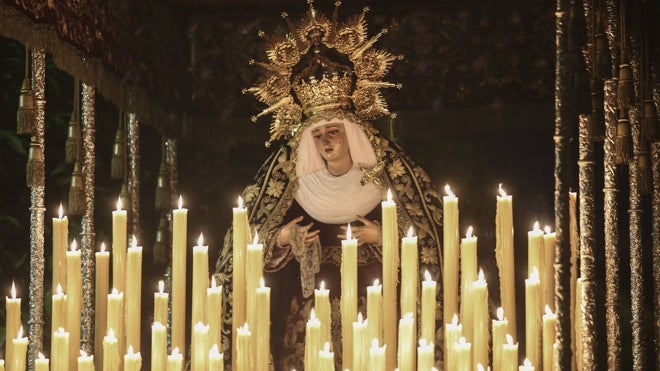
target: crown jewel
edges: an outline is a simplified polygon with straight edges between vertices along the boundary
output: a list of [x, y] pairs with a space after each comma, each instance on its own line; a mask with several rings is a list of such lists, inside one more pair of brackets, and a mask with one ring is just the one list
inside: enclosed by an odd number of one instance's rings
[[367, 7], [358, 15], [344, 22], [338, 22], [339, 1], [335, 2], [335, 10], [331, 20], [316, 11], [312, 0], [308, 0], [309, 10], [296, 26], [292, 24], [286, 13], [281, 13], [289, 28], [289, 34], [282, 36], [266, 36], [263, 32], [259, 33], [268, 43], [266, 54], [268, 62], [250, 62], [263, 68], [265, 73], [255, 86], [244, 90], [251, 93], [268, 107], [251, 119], [255, 121], [261, 116], [272, 114], [273, 118], [270, 127], [270, 137], [267, 144], [274, 140], [293, 136], [300, 131], [303, 119], [324, 111], [353, 108], [359, 119], [372, 120], [385, 115], [391, 115], [379, 89], [391, 87], [401, 88], [401, 85], [382, 81], [394, 61], [401, 58], [386, 51], [374, 49], [373, 45], [387, 30], [383, 30], [368, 40], [365, 15], [368, 11]]

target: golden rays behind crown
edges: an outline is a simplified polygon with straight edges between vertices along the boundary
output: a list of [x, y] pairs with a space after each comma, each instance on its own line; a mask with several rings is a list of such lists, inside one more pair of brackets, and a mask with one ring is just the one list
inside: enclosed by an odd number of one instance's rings
[[302, 130], [303, 123], [309, 118], [319, 113], [334, 110], [353, 110], [359, 119], [370, 120], [391, 114], [380, 90], [389, 87], [401, 88], [401, 85], [383, 81], [393, 62], [401, 57], [373, 47], [374, 43], [388, 30], [383, 29], [373, 37], [368, 38], [365, 16], [369, 9], [365, 7], [361, 13], [343, 22], [338, 21], [340, 2], [336, 1], [332, 20], [316, 11], [312, 1], [308, 0], [309, 10], [295, 26], [286, 13], [282, 13], [290, 31], [284, 36], [268, 36], [260, 32], [267, 42], [267, 62], [249, 62], [261, 66], [265, 72], [255, 86], [244, 90], [251, 93], [268, 107], [251, 119], [255, 121], [261, 116], [272, 114], [273, 120], [270, 126], [270, 136], [267, 145], [274, 140], [293, 137]]

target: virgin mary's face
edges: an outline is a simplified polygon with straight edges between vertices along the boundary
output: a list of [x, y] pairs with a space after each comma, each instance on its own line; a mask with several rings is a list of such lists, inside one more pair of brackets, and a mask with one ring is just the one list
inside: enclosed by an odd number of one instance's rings
[[313, 129], [312, 133], [314, 140], [315, 147], [325, 161], [329, 163], [350, 160], [350, 155], [347, 136], [343, 122], [337, 121], [330, 121], [329, 123], [323, 124]]

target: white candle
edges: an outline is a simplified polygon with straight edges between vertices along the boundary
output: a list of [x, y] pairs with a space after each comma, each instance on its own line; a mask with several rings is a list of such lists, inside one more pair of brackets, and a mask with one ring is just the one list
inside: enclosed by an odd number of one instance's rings
[[220, 353], [217, 344], [214, 344], [211, 348], [209, 352], [209, 370], [224, 370], [224, 357], [223, 353]]
[[[232, 354], [236, 354], [237, 336], [238, 328], [247, 321], [246, 295], [246, 275], [245, 266], [247, 250], [247, 245], [250, 237], [247, 210], [243, 206], [243, 200], [239, 196], [237, 208], [233, 208], [232, 230], [233, 250], [233, 269], [232, 278], [233, 282], [232, 305], [232, 327], [233, 331], [232, 340]], [[237, 356], [232, 357], [232, 369], [236, 368]]]
[[52, 295], [52, 311], [51, 320], [53, 331], [54, 333], [57, 329], [66, 327], [67, 296], [63, 293], [61, 285], [57, 284], [56, 293]]
[[461, 371], [468, 371], [472, 370], [471, 353], [471, 343], [466, 341], [465, 337], [460, 337], [458, 341], [453, 344], [454, 349], [456, 356], [456, 370]]
[[174, 348], [172, 351], [171, 355], [168, 356], [167, 367], [167, 371], [182, 371], [183, 369], [183, 356], [180, 352], [178, 348]]
[[411, 371], [415, 369], [415, 345], [414, 318], [413, 313], [408, 312], [400, 319], [399, 324], [398, 355], [398, 367], [399, 371]]
[[192, 354], [191, 357], [191, 371], [203, 371], [208, 369], [208, 355], [209, 347], [207, 343], [209, 327], [201, 322], [197, 322], [193, 329], [191, 349]]
[[140, 353], [141, 325], [142, 320], [141, 316], [142, 268], [142, 246], [137, 246], [137, 241], [134, 235], [132, 241], [132, 246], [128, 248], [126, 262], [126, 281], [127, 279], [125, 303], [126, 346], [133, 348], [134, 352]]
[[375, 371], [386, 371], [386, 362], [385, 355], [386, 345], [379, 347], [378, 339], [373, 339], [369, 354], [369, 362], [370, 370]]
[[60, 328], [53, 333], [51, 348], [52, 367], [52, 371], [69, 371], [69, 333], [62, 328]]
[[329, 296], [329, 290], [325, 286], [325, 282], [321, 281], [319, 289], [315, 289], [315, 293], [314, 310], [316, 315], [320, 322], [321, 327], [320, 334], [321, 344], [331, 341], [330, 328], [331, 330], [331, 314]]
[[535, 222], [532, 230], [528, 232], [528, 275], [530, 275], [535, 266], [541, 273], [543, 270], [542, 264], [543, 244], [543, 232], [540, 228], [538, 221]]
[[367, 354], [367, 333], [368, 321], [364, 321], [361, 313], [358, 313], [358, 317], [357, 322], [353, 322], [353, 340], [354, 344], [353, 361], [353, 371], [360, 371], [368, 369], [366, 354]]
[[251, 350], [250, 349], [251, 338], [252, 334], [247, 323], [245, 323], [243, 327], [239, 327], [237, 330], [237, 339], [236, 350], [237, 348], [236, 358], [237, 370], [252, 370], [253, 368], [252, 363], [253, 359]]
[[81, 317], [82, 292], [81, 263], [81, 251], [77, 249], [77, 244], [75, 238], [71, 245], [71, 250], [66, 252], [67, 262], [67, 328], [70, 338], [69, 365], [73, 370], [77, 370], [77, 358], [79, 353], [80, 345]]
[[539, 365], [541, 360], [540, 352], [541, 338], [541, 312], [539, 308], [540, 294], [539, 270], [534, 268], [529, 278], [525, 280], [526, 293], [525, 298], [525, 325], [526, 355], [534, 365]]
[[94, 356], [92, 355], [88, 355], [85, 351], [81, 350], [80, 353], [79, 357], [77, 359], [78, 370], [81, 371], [93, 371], [95, 370], [94, 363]]
[[352, 369], [353, 351], [352, 324], [357, 315], [357, 239], [352, 238], [350, 224], [347, 226], [346, 239], [341, 241], [342, 246], [341, 267], [341, 304], [342, 336], [342, 368]]
[[381, 203], [382, 215], [382, 252], [383, 266], [382, 270], [383, 274], [383, 332], [384, 344], [388, 345], [386, 353], [386, 366], [388, 370], [394, 369], [396, 363], [397, 335], [396, 337], [397, 309], [396, 303], [397, 299], [397, 287], [399, 263], [399, 258], [397, 212], [396, 204], [392, 199], [392, 193], [388, 188], [387, 199]]
[[473, 229], [470, 225], [466, 233], [466, 237], [461, 240], [460, 250], [461, 258], [461, 289], [460, 318], [464, 328], [463, 335], [469, 343], [473, 338], [473, 303], [472, 284], [477, 278], [477, 237], [473, 235]]
[[320, 335], [321, 323], [315, 314], [315, 310], [311, 308], [310, 317], [306, 324], [305, 341], [304, 368], [312, 370], [318, 363], [319, 351], [321, 348]]
[[134, 352], [133, 348], [129, 345], [127, 352], [124, 356], [124, 371], [140, 371], [142, 361], [140, 352]]
[[497, 370], [501, 369], [502, 347], [506, 340], [506, 336], [508, 329], [508, 320], [504, 318], [504, 314], [503, 310], [500, 306], [496, 311], [497, 318], [492, 320], [492, 342], [493, 346], [492, 350], [493, 356], [493, 370]]
[[95, 253], [95, 264], [96, 270], [95, 283], [96, 287], [95, 292], [95, 329], [101, 329], [95, 332], [94, 354], [96, 355], [95, 360], [95, 368], [101, 369], [102, 365], [102, 345], [104, 330], [107, 326], [107, 295], [109, 292], [109, 270], [110, 254], [106, 249], [105, 243], [101, 243], [100, 251]]
[[424, 339], [419, 339], [419, 345], [417, 349], [417, 355], [418, 371], [425, 370], [429, 370], [433, 367], [434, 361], [434, 342], [428, 342]]
[[509, 319], [509, 330], [515, 340], [517, 331], [516, 326], [515, 275], [513, 234], [512, 195], [507, 195], [500, 183], [499, 190], [500, 195], [497, 196], [496, 219], [496, 257], [500, 278], [500, 295], [505, 317]]
[[50, 367], [49, 364], [49, 359], [44, 356], [41, 352], [39, 352], [38, 357], [35, 361], [35, 371], [49, 371]]
[[8, 366], [11, 367], [11, 363], [14, 357], [13, 346], [11, 339], [15, 339], [18, 334], [19, 329], [21, 325], [21, 299], [16, 297], [16, 288], [14, 282], [12, 282], [11, 297], [6, 297], [6, 311], [5, 356], [9, 363]]
[[462, 331], [463, 327], [462, 324], [458, 323], [458, 317], [455, 313], [453, 317], [451, 323], [445, 323], [445, 352], [446, 358], [447, 370], [455, 370], [457, 366], [457, 358], [455, 350], [453, 346], [458, 340], [462, 335]]
[[125, 282], [126, 278], [125, 271], [125, 266], [127, 242], [127, 211], [122, 209], [122, 202], [120, 196], [117, 201], [117, 210], [112, 212], [112, 235], [113, 277], [113, 287], [123, 293], [125, 289]]
[[435, 335], [436, 327], [435, 329], [436, 315], [436, 288], [437, 284], [436, 281], [432, 280], [429, 272], [425, 270], [425, 279], [422, 283], [421, 317], [421, 322], [420, 337], [428, 343], [435, 341]]
[[172, 348], [178, 348], [179, 352], [185, 353], [186, 313], [186, 261], [187, 255], [186, 250], [187, 242], [187, 209], [182, 207], [183, 205], [182, 197], [180, 195], [178, 203], [178, 208], [172, 211], [173, 222], [172, 241], [172, 297], [171, 344]]
[[158, 322], [162, 324], [168, 324], [168, 306], [169, 294], [164, 291], [164, 281], [160, 280], [158, 284], [158, 291], [154, 293], [154, 322]]
[[[554, 272], [554, 267], [556, 240], [556, 233], [551, 231], [549, 226], [544, 227], [543, 246], [543, 268], [541, 280], [542, 290], [544, 299], [543, 304], [549, 306], [552, 311], [555, 307], [554, 293], [555, 289]], [[573, 285], [571, 286], [571, 291], [575, 290]], [[571, 270], [575, 269], [571, 266]], [[574, 284], [574, 280], [570, 283]]]
[[542, 317], [543, 325], [543, 338], [542, 345], [543, 353], [542, 357], [543, 361], [543, 370], [553, 370], [553, 346], [557, 340], [556, 331], [557, 319], [557, 315], [553, 313], [549, 306], [546, 305], [545, 312]]
[[335, 371], [334, 362], [334, 353], [330, 349], [330, 345], [328, 341], [324, 345], [323, 349], [319, 350], [319, 356], [318, 367], [319, 371]]
[[459, 260], [459, 218], [458, 199], [452, 192], [448, 184], [444, 187], [448, 196], [443, 196], [443, 238], [444, 242], [443, 279], [443, 311], [444, 309], [443, 323], [449, 323], [453, 314], [458, 312], [458, 276]]
[[212, 275], [211, 282], [211, 287], [207, 289], [206, 300], [206, 317], [209, 328], [209, 345], [221, 345], [220, 335], [221, 331], [222, 309], [222, 286], [217, 286], [216, 279]]
[[13, 354], [12, 371], [26, 371], [26, 363], [28, 342], [28, 338], [23, 336], [23, 329], [21, 325], [18, 332], [17, 337], [11, 340], [13, 344]]
[[367, 287], [367, 317], [368, 321], [367, 326], [367, 333], [366, 338], [370, 341], [375, 338], [379, 340], [379, 343], [382, 339], [382, 286], [377, 278], [373, 285]]
[[[124, 352], [119, 350], [124, 348], [124, 294], [113, 288], [110, 294], [108, 294], [107, 323], [106, 334], [112, 332], [117, 341], [117, 365], [119, 365], [121, 361], [120, 354]], [[106, 364], [105, 358], [103, 364]]]
[[167, 333], [165, 325], [164, 325], [159, 322], [154, 322], [151, 327], [152, 331], [151, 358], [151, 370], [164, 370], [166, 366], [167, 356]]
[[489, 363], [489, 337], [490, 333], [488, 327], [489, 314], [488, 313], [488, 289], [483, 270], [479, 270], [478, 280], [472, 282], [473, 324], [473, 368], [478, 362], [487, 367]]
[[[66, 286], [66, 247], [68, 243], [68, 220], [67, 216], [63, 216], [63, 208], [61, 203], [58, 210], [58, 218], [52, 218], [53, 236], [53, 249], [52, 262], [53, 266], [52, 277], [53, 292], [57, 291], [55, 287], [59, 284]], [[54, 327], [51, 331], [54, 331], [58, 328]]]
[[270, 287], [265, 287], [264, 280], [261, 276], [259, 286], [256, 290], [256, 306], [259, 310], [256, 316], [255, 331], [256, 339], [255, 343], [256, 349], [256, 370], [261, 371], [268, 371], [269, 365], [270, 345], [270, 324], [271, 320], [270, 315], [270, 295], [271, 291]]
[[120, 357], [118, 340], [115, 335], [112, 329], [110, 329], [107, 336], [104, 337], [103, 344], [103, 371], [114, 371], [120, 369]]
[[[197, 241], [197, 245], [193, 246], [192, 263], [192, 308], [191, 319], [193, 324], [197, 324], [198, 322], [207, 323], [205, 318], [206, 300], [206, 291], [209, 286], [209, 274], [208, 251], [208, 246], [204, 245], [204, 240], [203, 235], [201, 232]], [[208, 358], [207, 350], [204, 350], [204, 358]]]

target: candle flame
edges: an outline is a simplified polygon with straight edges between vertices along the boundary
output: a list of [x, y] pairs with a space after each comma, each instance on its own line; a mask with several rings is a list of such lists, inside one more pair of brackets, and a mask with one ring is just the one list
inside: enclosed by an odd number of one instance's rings
[[133, 346], [131, 345], [129, 345], [128, 350], [128, 352], [127, 352], [129, 355], [133, 355], [134, 353]]
[[387, 195], [387, 201], [390, 202], [392, 201], [392, 196], [391, 189], [388, 188]]
[[351, 240], [352, 239], [351, 228], [350, 223], [348, 223], [346, 234], [346, 238], [347, 240]]
[[364, 320], [361, 312], [358, 312], [357, 322], [360, 324], [362, 324]]
[[40, 360], [44, 360], [45, 358], [44, 354], [40, 352], [39, 351], [38, 357]]
[[12, 286], [11, 291], [12, 299], [16, 299], [16, 290], [15, 283], [16, 282], [12, 281]]
[[238, 208], [243, 208], [243, 200], [241, 196], [239, 196], [238, 199]]
[[532, 365], [531, 361], [527, 358], [526, 357], [523, 363], [523, 366], [526, 367], [531, 367]]
[[80, 352], [80, 356], [82, 357], [86, 357], [88, 356], [86, 352], [85, 351], [81, 349]]
[[452, 318], [452, 324], [453, 326], [457, 326], [458, 324], [458, 316], [455, 312]]
[[540, 229], [540, 225], [538, 221], [536, 221], [533, 226], [533, 231], [539, 231]]
[[258, 231], [255, 230], [255, 233], [253, 239], [253, 244], [257, 244], [258, 242]]
[[261, 277], [260, 278], [260, 288], [265, 288], [265, 281], [263, 276]]
[[430, 272], [427, 270], [425, 270], [424, 276], [426, 281], [432, 281], [432, 278]]
[[118, 290], [116, 288], [112, 288], [111, 293], [111, 294], [115, 295], [119, 294]]
[[409, 312], [404, 314], [403, 319], [408, 320], [412, 320], [413, 318], [413, 313], [411, 312]]
[[408, 230], [407, 235], [408, 238], [412, 238], [413, 236], [413, 228], [411, 225]]
[[163, 280], [159, 280], [158, 285], [159, 293], [162, 294], [163, 294], [164, 290], [164, 286], [165, 284]]
[[60, 203], [58, 211], [58, 215], [59, 219], [62, 219], [63, 217], [63, 207], [61, 203]]
[[61, 284], [58, 283], [57, 285], [56, 292], [57, 295], [61, 295], [62, 293], [62, 288]]
[[131, 247], [135, 248], [136, 246], [137, 248], [137, 240], [135, 235], [132, 235], [131, 242]]
[[473, 227], [471, 226], [469, 226], [466, 233], [466, 238], [471, 238], [473, 234]]
[[310, 312], [310, 319], [309, 317], [310, 321], [311, 321], [316, 319], [316, 315], [313, 307]]
[[200, 234], [197, 241], [198, 246], [203, 246], [204, 240], [203, 235], [200, 231]]
[[375, 279], [374, 282], [373, 286], [375, 287], [379, 285], [379, 279]]
[[215, 278], [216, 277], [212, 275], [211, 278], [211, 288], [215, 288], [217, 287], [217, 283]]
[[498, 307], [496, 311], [497, 318], [499, 321], [503, 321], [504, 319], [504, 311], [502, 307]]
[[428, 344], [427, 343], [426, 339], [420, 339], [419, 342], [419, 347], [424, 347]]
[[480, 268], [478, 275], [478, 280], [481, 281], [485, 281], [485, 278], [484, 273], [482, 268]]
[[325, 283], [323, 279], [320, 283], [320, 287], [319, 285], [320, 290], [325, 290]]
[[379, 343], [378, 338], [374, 338], [373, 340], [372, 338], [372, 344], [371, 348], [374, 349], [379, 348]]
[[77, 243], [75, 239], [75, 237], [72, 242], [70, 247], [70, 251], [72, 251], [72, 252], [77, 250]]
[[170, 354], [175, 355], [179, 355], [180, 353], [180, 351], [178, 347], [175, 347], [172, 351], [172, 353]]
[[500, 196], [505, 197], [507, 196], [507, 194], [502, 187], [502, 183], [500, 183], [498, 187], [498, 191], [500, 195]]
[[217, 344], [214, 344], [211, 349], [210, 352], [212, 355], [218, 355], [223, 356], [219, 353], [219, 349]]
[[182, 209], [183, 205], [183, 200], [181, 195], [180, 194], [178, 201], [178, 209]]
[[117, 211], [123, 210], [122, 209], [122, 205], [121, 196], [119, 196], [117, 200], [116, 207], [117, 205]]
[[451, 197], [455, 197], [454, 193], [452, 192], [450, 187], [449, 184], [446, 184], [444, 188], [445, 191], [447, 195]]
[[508, 345], [514, 345], [513, 341], [513, 337], [510, 334], [506, 334], [506, 340]]
[[460, 344], [466, 344], [466, 338], [462, 336], [458, 339], [457, 343], [458, 342]]
[[23, 336], [23, 326], [21, 325], [18, 331], [17, 338], [17, 339], [21, 339]]
[[104, 242], [102, 242], [100, 248], [100, 252], [105, 252], [106, 250], [106, 246]]
[[547, 225], [544, 227], [544, 231], [546, 234], [550, 234], [551, 232], [551, 227]]
[[60, 327], [59, 327], [57, 331], [59, 333], [63, 333], [65, 332], [64, 328]]
[[540, 276], [538, 268], [535, 265], [533, 268], [532, 266], [532, 271], [529, 277], [529, 280], [533, 282], [537, 282], [540, 280]]
[[551, 309], [549, 305], [546, 304], [545, 309], [545, 314], [551, 316], [555, 315], [554, 314]]
[[324, 345], [324, 351], [326, 352], [330, 352], [330, 344], [329, 342], [325, 342]]
[[477, 363], [477, 371], [485, 371], [484, 367], [483, 366], [481, 363]]

